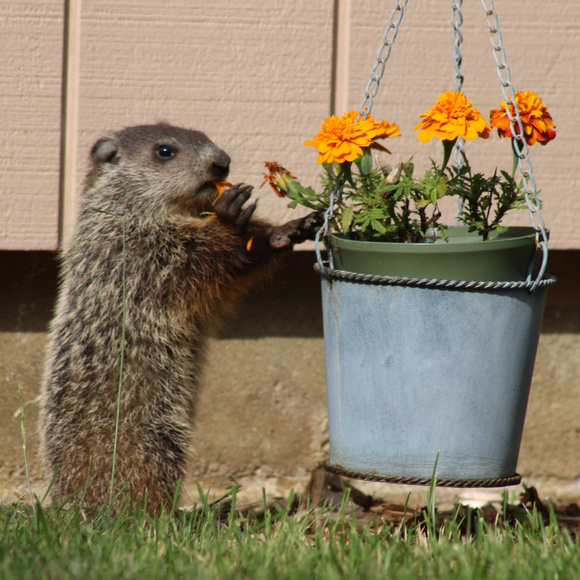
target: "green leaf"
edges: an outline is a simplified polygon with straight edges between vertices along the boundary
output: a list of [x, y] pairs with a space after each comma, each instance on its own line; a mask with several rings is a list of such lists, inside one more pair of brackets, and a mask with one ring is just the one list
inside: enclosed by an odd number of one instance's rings
[[387, 229], [380, 221], [373, 219], [372, 221], [371, 219], [371, 224], [374, 230], [382, 234], [386, 233]]
[[445, 178], [446, 177], [440, 176], [437, 186], [438, 198], [441, 198], [445, 196], [447, 192], [447, 182]]
[[357, 164], [360, 170], [361, 174], [366, 176], [370, 174], [372, 169], [372, 156], [369, 148], [363, 148], [363, 155], [357, 160]]
[[354, 214], [354, 206], [347, 206], [342, 213], [341, 220], [342, 232], [348, 232], [352, 223]]
[[304, 195], [305, 191], [305, 188], [298, 182], [294, 180], [289, 182], [289, 193], [291, 193], [295, 195]]

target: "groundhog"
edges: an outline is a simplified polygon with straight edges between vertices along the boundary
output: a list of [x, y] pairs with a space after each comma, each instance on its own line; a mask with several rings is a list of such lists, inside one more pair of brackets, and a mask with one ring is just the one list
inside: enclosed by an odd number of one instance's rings
[[[43, 453], [54, 502], [72, 501], [94, 508], [106, 507], [112, 495], [144, 503], [149, 513], [172, 501], [183, 476], [197, 403], [206, 343], [225, 313], [231, 312], [237, 296], [273, 270], [281, 253], [307, 238], [311, 240], [322, 219], [317, 213], [277, 226], [252, 218], [256, 205], [245, 205], [253, 188], [245, 185], [234, 185], [218, 196], [229, 170], [230, 157], [201, 132], [163, 124], [130, 127], [97, 140], [91, 151], [91, 165], [80, 198], [75, 231], [61, 254], [60, 290], [53, 322], [42, 390], [41, 431]], [[119, 411], [118, 440], [114, 479], [112, 473], [117, 407]], [[121, 381], [120, 406], [116, 402]]]

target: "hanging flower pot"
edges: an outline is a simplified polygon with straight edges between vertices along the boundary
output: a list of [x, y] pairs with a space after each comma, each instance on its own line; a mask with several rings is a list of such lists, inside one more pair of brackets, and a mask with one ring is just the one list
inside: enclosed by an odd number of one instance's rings
[[[464, 486], [502, 486], [519, 482], [516, 467], [547, 289], [556, 280], [545, 275], [548, 235], [544, 226], [528, 156], [528, 146], [547, 143], [556, 136], [551, 116], [535, 92], [514, 93], [509, 77], [504, 83], [513, 93], [490, 114], [490, 125], [460, 90], [457, 71], [455, 91], [445, 91], [415, 126], [420, 142], [438, 138], [443, 146], [442, 163], [431, 160], [431, 167], [418, 177], [412, 159], [392, 166], [372, 155], [372, 150], [390, 153], [379, 141], [402, 135], [397, 124], [374, 120], [370, 113], [373, 98], [368, 89], [360, 110], [325, 119], [318, 134], [304, 143], [319, 150], [318, 162], [324, 169], [322, 193], [303, 185], [278, 163], [268, 163], [267, 180], [279, 196], [288, 196], [291, 208], [300, 205], [325, 212], [325, 225], [317, 235], [317, 270], [321, 273], [330, 441], [330, 470], [346, 476], [393, 482], [429, 484], [435, 474], [437, 485]], [[511, 138], [513, 157], [511, 172], [498, 170], [487, 176], [472, 170], [463, 148], [464, 142], [489, 137], [495, 127], [500, 137]], [[441, 224], [440, 199], [451, 195], [459, 199], [458, 227]], [[507, 212], [528, 207], [534, 227], [504, 227], [500, 225]], [[384, 41], [376, 61], [384, 67], [383, 50], [389, 53], [393, 39]], [[403, 14], [398, 2], [390, 20], [398, 13], [394, 36]], [[319, 246], [325, 240], [329, 262], [323, 262]], [[508, 65], [498, 62], [500, 77]], [[489, 28], [492, 36], [497, 33], [497, 22]], [[371, 84], [380, 82], [373, 69]], [[461, 63], [457, 42], [456, 63]], [[449, 164], [454, 151], [455, 164]]]

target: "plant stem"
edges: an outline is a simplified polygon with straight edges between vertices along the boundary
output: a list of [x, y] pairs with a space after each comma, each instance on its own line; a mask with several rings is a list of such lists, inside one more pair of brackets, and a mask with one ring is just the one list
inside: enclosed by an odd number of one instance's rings
[[30, 474], [28, 460], [27, 456], [26, 433], [25, 429], [24, 408], [24, 401], [23, 388], [19, 383], [19, 387], [21, 402], [21, 408], [20, 412], [21, 416], [21, 434], [26, 476], [28, 489], [33, 510], [36, 510], [36, 507], [32, 490]]
[[114, 489], [114, 485], [116, 462], [120, 416], [121, 395], [122, 391], [124, 357], [125, 343], [126, 317], [126, 264], [125, 243], [126, 239], [125, 228], [125, 217], [121, 215], [122, 223], [122, 330], [121, 339], [120, 362], [119, 381], [118, 386], [116, 410], [115, 431], [112, 466], [110, 490], [110, 503], [112, 502]]

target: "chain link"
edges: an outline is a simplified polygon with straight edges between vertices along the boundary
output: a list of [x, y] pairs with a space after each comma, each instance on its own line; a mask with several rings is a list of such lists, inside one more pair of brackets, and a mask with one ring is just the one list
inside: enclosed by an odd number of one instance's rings
[[453, 29], [453, 40], [455, 48], [454, 53], [454, 64], [455, 68], [454, 85], [456, 91], [461, 93], [464, 79], [464, 76], [461, 72], [462, 57], [460, 47], [463, 42], [463, 36], [460, 30], [460, 28], [463, 23], [463, 16], [461, 11], [463, 0], [459, 0], [456, 2], [451, 0], [452, 13], [451, 18], [451, 22]]
[[[530, 291], [534, 291], [545, 273], [548, 256], [548, 235], [545, 228], [545, 223], [541, 213], [541, 203], [537, 195], [537, 186], [532, 171], [532, 166], [529, 156], [529, 148], [524, 136], [523, 128], [518, 109], [516, 105], [515, 92], [511, 78], [511, 74], [506, 61], [506, 55], [500, 30], [498, 17], [494, 9], [493, 0], [481, 0], [490, 34], [490, 39], [504, 98], [506, 103], [506, 113], [510, 121], [511, 127], [513, 148], [518, 159], [518, 167], [521, 173], [527, 206], [530, 212], [531, 223], [537, 234], [537, 246], [542, 250], [542, 260], [539, 272]], [[533, 259], [528, 274], [528, 281], [532, 277]], [[515, 114], [511, 114], [510, 105], [512, 104]]]
[[[454, 87], [457, 92], [461, 92], [463, 87], [464, 77], [461, 71], [462, 57], [460, 47], [463, 42], [463, 37], [460, 28], [463, 23], [463, 15], [461, 11], [463, 0], [451, 0], [451, 6], [452, 10], [451, 17], [451, 22], [453, 29], [454, 56], [453, 58], [455, 70], [454, 81]], [[458, 137], [456, 143], [454, 150], [454, 162], [458, 169], [462, 167], [464, 160], [464, 145], [465, 141], [463, 137]], [[458, 209], [456, 216], [456, 224], [459, 224], [462, 213], [464, 208], [462, 198], [456, 195], [456, 201]]]
[[[383, 35], [383, 41], [377, 53], [376, 60], [371, 72], [370, 79], [365, 88], [365, 96], [359, 108], [359, 119], [361, 116], [365, 118], [370, 114], [373, 104], [374, 98], [377, 94], [379, 89], [380, 83], [384, 73], [386, 63], [390, 55], [392, 47], [398, 33], [398, 29], [404, 15], [404, 10], [407, 4], [408, 0], [396, 0], [395, 5], [390, 17], [388, 25]], [[392, 38], [389, 37], [392, 32]]]
[[[329, 205], [327, 209], [324, 213], [324, 221], [322, 226], [317, 232], [315, 236], [315, 250], [317, 262], [321, 273], [323, 276], [327, 277], [328, 268], [324, 266], [323, 260], [320, 247], [321, 242], [323, 242], [325, 237], [328, 232], [333, 215], [334, 205], [340, 201], [344, 179], [339, 179], [335, 188], [331, 193], [329, 197]], [[332, 253], [328, 252], [329, 265], [332, 270], [334, 267]]]

